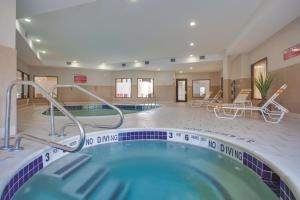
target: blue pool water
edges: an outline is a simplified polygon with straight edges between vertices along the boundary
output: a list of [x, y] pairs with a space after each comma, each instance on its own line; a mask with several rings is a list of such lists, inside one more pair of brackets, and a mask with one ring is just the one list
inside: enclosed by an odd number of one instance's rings
[[23, 186], [16, 194], [14, 200], [41, 200], [72, 200], [78, 199], [101, 200], [115, 200], [119, 199], [138, 200], [197, 200], [201, 199], [206, 200], [267, 200], [278, 199], [270, 189], [252, 172], [236, 161], [228, 158], [220, 154], [206, 149], [188, 145], [163, 141], [139, 141], [135, 142], [129, 142], [105, 144], [85, 149], [78, 153], [71, 154], [53, 163], [37, 174]]
[[[118, 113], [117, 111], [113, 109], [106, 105], [100, 105], [68, 105], [64, 106], [67, 110], [71, 112], [74, 116], [83, 116], [81, 117], [88, 116], [100, 116], [117, 115]], [[123, 114], [127, 114], [140, 112], [142, 111], [154, 109], [159, 107], [159, 105], [157, 104], [145, 104], [147, 105], [141, 104], [128, 104], [121, 105], [123, 104], [118, 104], [114, 106], [118, 107], [121, 110]], [[64, 114], [59, 111], [59, 110], [55, 108], [54, 111], [54, 115], [57, 116], [64, 116]], [[47, 109], [47, 110], [42, 113], [44, 115], [50, 115], [50, 108]]]

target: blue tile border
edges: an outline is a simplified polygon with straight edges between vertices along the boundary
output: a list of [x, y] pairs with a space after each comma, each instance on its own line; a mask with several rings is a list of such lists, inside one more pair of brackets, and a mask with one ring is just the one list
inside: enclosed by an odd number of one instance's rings
[[12, 178], [11, 179], [5, 187], [2, 194], [1, 199], [2, 200], [8, 200], [12, 199], [14, 195], [21, 186], [25, 183], [35, 174], [42, 169], [43, 169], [43, 161], [42, 156], [39, 156], [39, 157], [35, 159], [28, 164], [16, 173], [14, 177]]
[[118, 141], [122, 141], [139, 140], [167, 140], [167, 132], [159, 131], [140, 131], [138, 132], [128, 132], [118, 133]]
[[293, 194], [290, 190], [286, 185], [283, 180], [281, 180], [279, 175], [274, 172], [273, 170], [260, 160], [258, 159], [254, 156], [248, 153], [244, 152], [243, 155], [243, 165], [244, 165], [257, 174], [262, 180], [277, 196], [279, 198], [283, 200], [295, 200], [295, 198]]
[[293, 194], [286, 184], [285, 183], [285, 182], [281, 180], [280, 183], [280, 198], [283, 200], [296, 200], [295, 196]]

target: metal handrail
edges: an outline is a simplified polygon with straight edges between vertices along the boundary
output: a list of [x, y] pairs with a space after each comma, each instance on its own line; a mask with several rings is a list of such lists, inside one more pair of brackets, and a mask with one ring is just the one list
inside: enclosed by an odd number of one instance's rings
[[[93, 93], [89, 91], [78, 85], [54, 85], [50, 90], [50, 95], [52, 96], [54, 92], [55, 89], [60, 88], [75, 88], [88, 95], [91, 96], [101, 102], [105, 104], [111, 108], [117, 111], [120, 117], [118, 123], [115, 125], [107, 125], [89, 124], [83, 124], [84, 127], [89, 126], [87, 127], [98, 128], [114, 129], [120, 127], [123, 123], [124, 117], [122, 111], [118, 108], [112, 104], [103, 99], [99, 97]], [[54, 108], [53, 104], [50, 103], [50, 110], [51, 130], [51, 135], [57, 135], [55, 131], [54, 112]], [[62, 135], [66, 135], [64, 133], [65, 128], [69, 126], [73, 126], [75, 125], [71, 123], [67, 123], [69, 124], [66, 124], [62, 127], [61, 132]]]
[[[152, 110], [153, 106], [154, 106], [154, 109], [157, 103], [156, 100], [156, 96], [147, 96], [149, 97], [145, 97], [145, 100], [143, 104], [143, 108], [146, 109], [147, 108], [148, 110], [149, 106]], [[152, 100], [154, 101], [151, 101]], [[154, 105], [153, 104], [154, 102]]]
[[[52, 147], [60, 149], [67, 152], [75, 152], [81, 150], [84, 144], [85, 140], [85, 132], [84, 128], [78, 120], [66, 109], [62, 106], [53, 98], [49, 95], [47, 91], [42, 88], [41, 86], [36, 83], [32, 81], [13, 81], [11, 85], [7, 88], [6, 95], [6, 101], [5, 120], [4, 141], [4, 145], [0, 149], [5, 150], [11, 151], [16, 150], [21, 150], [20, 144], [22, 139], [22, 138], [40, 143], [45, 144]], [[28, 85], [33, 87], [39, 91], [51, 104], [56, 106], [61, 112], [77, 125], [80, 131], [79, 141], [77, 145], [78, 146], [72, 147], [68, 146], [57, 143], [51, 141], [27, 134], [23, 134], [19, 136], [18, 137], [15, 142], [15, 147], [11, 145], [10, 144], [10, 129], [11, 107], [11, 100], [12, 92], [13, 88], [17, 85]]]

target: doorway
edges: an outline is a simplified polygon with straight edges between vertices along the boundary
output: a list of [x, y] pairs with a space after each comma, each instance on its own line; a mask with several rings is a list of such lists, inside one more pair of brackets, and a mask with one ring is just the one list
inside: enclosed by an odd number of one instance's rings
[[187, 79], [176, 79], [176, 102], [187, 102]]

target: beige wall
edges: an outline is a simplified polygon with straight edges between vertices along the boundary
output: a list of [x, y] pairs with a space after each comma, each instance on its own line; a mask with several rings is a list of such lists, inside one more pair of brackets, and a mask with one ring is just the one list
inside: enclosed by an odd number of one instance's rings
[[300, 113], [300, 105], [297, 100], [299, 99], [299, 88], [300, 60], [300, 56], [292, 58], [284, 62], [283, 55], [283, 51], [288, 48], [300, 43], [300, 17], [291, 23], [275, 34], [256, 48], [251, 51], [247, 54], [240, 55], [236, 56], [230, 60], [230, 80], [237, 80], [237, 89], [239, 90], [243, 88], [251, 88], [251, 65], [261, 59], [267, 57], [268, 61], [268, 71], [273, 74], [274, 78], [273, 86], [269, 94], [270, 95], [284, 83], [288, 83], [288, 88], [279, 100], [286, 107], [292, 112], [296, 113]]
[[273, 74], [274, 78], [273, 86], [269, 94], [270, 95], [283, 84], [287, 82], [288, 86], [286, 91], [279, 99], [280, 102], [292, 112], [296, 113], [300, 113], [299, 94], [299, 88], [300, 84], [299, 80], [300, 70], [300, 56], [292, 58], [286, 61], [283, 58], [283, 51], [288, 48], [300, 43], [300, 17], [299, 17], [280, 31], [274, 35], [255, 49], [249, 53], [249, 64], [255, 63], [257, 61], [262, 58], [267, 57], [268, 61], [268, 71]]
[[188, 95], [187, 93], [188, 101], [189, 101], [193, 99], [197, 99], [198, 98], [193, 98], [192, 91], [192, 81], [195, 80], [210, 80], [210, 89], [213, 95], [214, 94], [220, 89], [221, 76], [220, 72], [208, 72], [206, 73], [176, 73], [176, 79], [187, 79], [188, 83]]
[[[4, 120], [3, 119], [5, 111], [4, 106], [5, 108], [5, 93], [7, 88], [12, 81], [16, 79], [16, 61], [15, 38], [15, 32], [16, 10], [16, 0], [2, 0], [0, 3], [0, 28], [1, 26], [0, 35], [0, 72], [1, 70], [0, 77], [0, 133], [4, 132], [3, 131]], [[16, 107], [15, 94], [12, 99], [12, 104], [11, 127], [11, 133], [15, 135], [16, 129]]]
[[255, 49], [249, 53], [249, 64], [252, 64], [263, 58], [268, 57], [268, 70], [271, 71], [276, 70], [299, 63], [300, 63], [300, 56], [284, 61], [283, 56], [283, 51], [288, 48], [300, 43], [300, 17], [289, 24]]
[[18, 58], [17, 59], [17, 69], [22, 71], [28, 74], [30, 74], [30, 67], [21, 60]]
[[[137, 78], [154, 78], [154, 85], [155, 95], [158, 101], [163, 102], [173, 102], [175, 99], [175, 91], [174, 87], [175, 77], [175, 72], [158, 72], [137, 70], [117, 71], [105, 71], [94, 69], [85, 69], [53, 67], [28, 66], [20, 60], [18, 60], [18, 69], [30, 74], [32, 79], [34, 75], [45, 76], [57, 76], [59, 84], [74, 84], [73, 78], [75, 74], [81, 74], [87, 76], [87, 83], [81, 85], [91, 91], [109, 101], [113, 101], [128, 102], [132, 101], [137, 102], [141, 102], [145, 100], [137, 97]], [[132, 78], [132, 98], [115, 98], [115, 78]], [[93, 99], [85, 96], [80, 92], [73, 89], [58, 89], [58, 95], [60, 100], [68, 102], [89, 101], [93, 101]], [[33, 99], [33, 91], [31, 88], [31, 93], [30, 95], [33, 102], [40, 102], [44, 103], [45, 101], [38, 99]], [[23, 105], [25, 101], [18, 101], [18, 104]]]
[[[158, 102], [174, 102], [176, 98], [175, 79], [178, 78], [188, 78], [188, 100], [192, 100], [192, 80], [203, 79], [207, 79], [211, 80], [211, 89], [215, 94], [220, 88], [220, 72], [204, 73], [175, 74], [175, 72], [163, 71], [147, 71], [137, 70], [115, 71], [105, 71], [89, 69], [66, 68], [50, 67], [38, 67], [40, 66], [30, 67], [23, 63], [22, 61], [18, 60], [18, 69], [19, 69], [25, 72], [29, 71], [31, 78], [35, 75], [46, 76], [58, 76], [58, 80], [60, 84], [73, 84], [73, 75], [78, 74], [87, 75], [87, 83], [82, 85], [86, 88], [109, 101], [128, 102], [140, 102], [145, 101], [141, 98], [137, 98], [137, 78], [154, 78], [154, 92]], [[115, 98], [115, 78], [132, 78], [132, 98]], [[93, 99], [87, 97], [74, 89], [58, 89], [58, 95], [60, 100], [68, 102], [89, 101], [93, 101]], [[42, 102], [38, 99], [32, 99], [33, 102]], [[31, 89], [31, 98], [33, 97]], [[25, 102], [20, 101], [20, 104]]]

